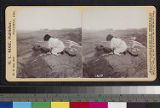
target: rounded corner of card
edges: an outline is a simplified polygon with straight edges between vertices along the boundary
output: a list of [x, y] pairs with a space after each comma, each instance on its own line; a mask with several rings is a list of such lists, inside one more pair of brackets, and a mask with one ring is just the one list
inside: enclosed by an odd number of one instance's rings
[[13, 6], [8, 6], [5, 8], [5, 12], [11, 11], [10, 10], [11, 8], [12, 10]]
[[151, 80], [151, 81], [155, 81], [157, 78], [157, 73]]
[[151, 7], [156, 11], [158, 9], [154, 6]]
[[12, 82], [12, 81], [6, 74], [6, 81], [8, 82]]

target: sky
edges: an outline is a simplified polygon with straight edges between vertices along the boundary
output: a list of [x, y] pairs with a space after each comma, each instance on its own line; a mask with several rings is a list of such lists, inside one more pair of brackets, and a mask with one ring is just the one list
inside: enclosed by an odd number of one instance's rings
[[82, 27], [83, 29], [92, 30], [97, 30], [112, 29], [116, 30], [133, 29], [131, 28], [136, 29], [143, 28], [147, 27], [147, 12], [144, 8], [136, 7], [103, 7], [99, 8], [88, 8], [83, 14], [83, 18]]
[[19, 30], [32, 30], [49, 29], [57, 29], [72, 28], [76, 28], [81, 27], [81, 18], [80, 13], [77, 9], [71, 8], [21, 8], [16, 14], [16, 29]]

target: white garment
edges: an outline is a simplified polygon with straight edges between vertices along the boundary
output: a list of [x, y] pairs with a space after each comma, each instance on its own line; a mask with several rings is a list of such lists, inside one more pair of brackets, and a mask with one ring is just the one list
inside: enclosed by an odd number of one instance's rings
[[50, 38], [48, 42], [48, 49], [49, 47], [51, 49], [51, 53], [55, 55], [59, 55], [57, 54], [61, 52], [65, 49], [64, 43], [60, 40], [56, 38]]
[[127, 44], [125, 43], [126, 42], [118, 38], [112, 38], [111, 43], [111, 48], [114, 49], [114, 54], [120, 55], [120, 53], [122, 53], [126, 51], [127, 49]]

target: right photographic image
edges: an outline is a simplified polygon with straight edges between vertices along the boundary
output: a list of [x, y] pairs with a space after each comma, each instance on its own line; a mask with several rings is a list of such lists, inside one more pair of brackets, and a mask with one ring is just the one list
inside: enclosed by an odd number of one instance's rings
[[83, 74], [84, 78], [147, 78], [148, 76], [147, 65], [147, 37], [148, 15], [147, 11], [143, 8], [139, 7], [100, 7], [98, 8], [95, 7], [91, 8], [87, 8], [83, 14], [82, 21], [82, 34], [83, 56]]

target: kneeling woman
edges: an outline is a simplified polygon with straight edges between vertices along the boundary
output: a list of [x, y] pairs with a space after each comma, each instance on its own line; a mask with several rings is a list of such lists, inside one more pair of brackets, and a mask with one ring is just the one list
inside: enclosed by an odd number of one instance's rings
[[58, 38], [54, 38], [47, 34], [44, 36], [44, 41], [47, 41], [48, 43], [48, 48], [51, 49], [51, 53], [57, 56], [62, 52], [64, 51], [65, 47], [64, 43], [60, 40]]

